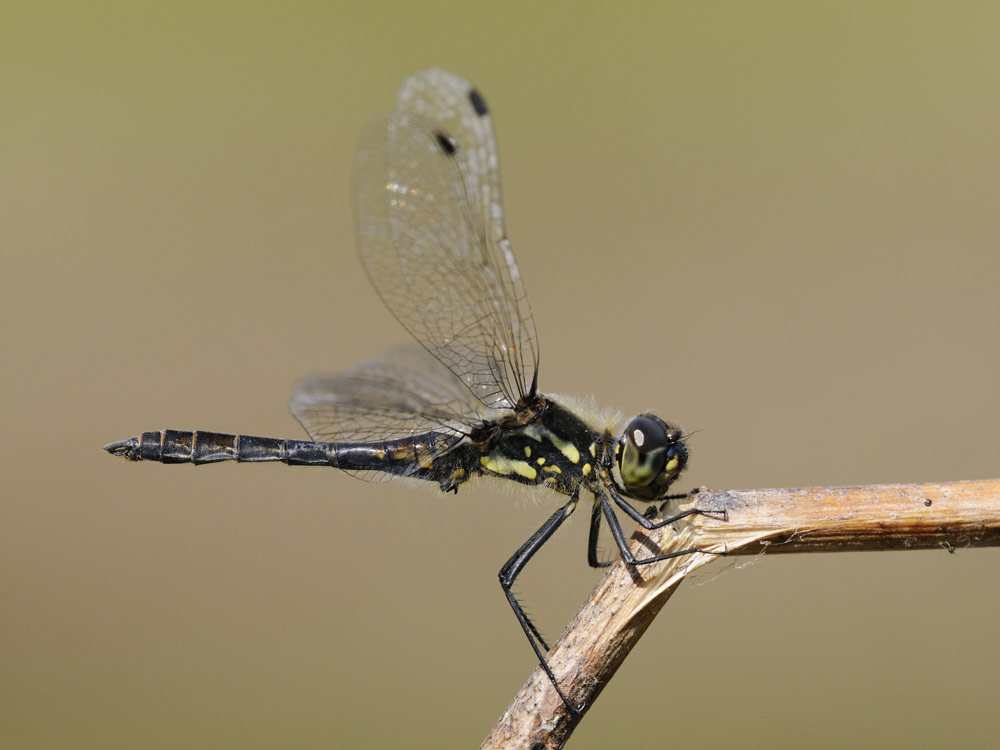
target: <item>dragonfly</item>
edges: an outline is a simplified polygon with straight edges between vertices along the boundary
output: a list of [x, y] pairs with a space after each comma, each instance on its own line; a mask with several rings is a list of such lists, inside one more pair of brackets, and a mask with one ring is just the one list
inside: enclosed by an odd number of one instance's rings
[[511, 589], [521, 571], [577, 507], [582, 493], [593, 498], [586, 560], [595, 569], [612, 564], [598, 553], [602, 519], [626, 565], [638, 566], [699, 551], [693, 548], [640, 557], [631, 552], [618, 511], [646, 529], [661, 528], [700, 510], [691, 509], [658, 519], [635, 506], [682, 498], [667, 492], [689, 462], [686, 436], [679, 427], [647, 412], [631, 418], [622, 429], [596, 423], [538, 389], [538, 340], [527, 293], [505, 229], [496, 139], [491, 113], [482, 95], [464, 77], [439, 69], [427, 69], [409, 77], [398, 92], [394, 112], [371, 123], [364, 131], [353, 165], [353, 197], [358, 251], [365, 270], [380, 299], [419, 345], [394, 350], [343, 373], [306, 378], [296, 386], [289, 407], [311, 440], [283, 439], [202, 431], [156, 430], [105, 446], [108, 452], [135, 461], [202, 464], [228, 461], [333, 467], [367, 480], [406, 477], [436, 483], [442, 492], [455, 492], [473, 478], [486, 477], [549, 489], [562, 498], [561, 506], [501, 565], [500, 586], [539, 663], [565, 704], [577, 713], [545, 658], [550, 647]]

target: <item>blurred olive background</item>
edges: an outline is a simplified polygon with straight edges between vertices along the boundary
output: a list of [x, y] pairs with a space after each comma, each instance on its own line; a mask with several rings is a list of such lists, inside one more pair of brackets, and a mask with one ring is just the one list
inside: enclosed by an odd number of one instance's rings
[[[408, 339], [367, 284], [355, 255], [349, 193], [350, 158], [364, 122], [388, 110], [405, 75], [432, 64], [469, 76], [488, 98], [499, 130], [509, 231], [529, 288], [542, 344], [542, 390], [587, 394], [628, 414], [651, 408], [696, 432], [686, 486], [755, 487], [985, 478], [1000, 475], [998, 322], [1000, 11], [984, 3], [664, 3], [470, 5], [453, 3], [7, 3], [0, 4], [0, 228], [3, 316], [0, 559], [0, 746], [12, 748], [339, 747], [472, 747], [480, 741], [534, 666], [529, 649], [496, 583], [497, 568], [555, 507], [552, 496], [525, 499], [484, 482], [448, 496], [400, 483], [366, 485], [338, 472], [266, 466], [169, 467], [112, 460], [103, 444], [164, 426], [303, 437], [285, 406], [295, 380], [312, 371], [341, 370]], [[993, 738], [1000, 665], [997, 588], [1000, 551], [800, 555], [765, 560], [678, 593], [576, 732], [572, 747], [673, 746], [973, 746]], [[598, 579], [585, 565], [586, 512], [527, 570], [519, 591], [553, 637]]]

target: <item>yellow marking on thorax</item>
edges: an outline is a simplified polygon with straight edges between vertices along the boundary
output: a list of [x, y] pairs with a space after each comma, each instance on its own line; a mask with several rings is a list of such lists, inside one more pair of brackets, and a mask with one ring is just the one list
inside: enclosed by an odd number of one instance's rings
[[452, 472], [449, 476], [449, 479], [453, 480], [462, 479], [465, 475], [465, 471], [463, 468], [459, 467]]
[[590, 463], [586, 463], [582, 468], [582, 475], [584, 476], [588, 476], [592, 469], [592, 467]]
[[564, 440], [550, 430], [539, 424], [532, 424], [524, 429], [524, 434], [530, 438], [540, 442], [547, 441], [556, 447], [567, 459], [571, 463], [575, 464], [579, 462], [580, 458], [580, 454], [578, 449], [575, 445], [568, 441]]
[[516, 474], [523, 477], [534, 480], [537, 476], [537, 470], [524, 461], [512, 460], [500, 453], [494, 453], [486, 456], [482, 456], [480, 460], [483, 467], [497, 474], [504, 475]]
[[553, 473], [558, 474], [562, 473], [561, 469], [557, 466], [554, 465], [544, 466], [543, 469], [544, 471]]
[[527, 458], [530, 458], [532, 453], [531, 448], [530, 446], [524, 446], [524, 453]]
[[578, 449], [575, 445], [568, 441], [563, 440], [549, 431], [546, 437], [571, 463], [576, 464], [580, 461], [580, 454]]
[[540, 466], [544, 465], [546, 462], [546, 458], [543, 456], [536, 459], [536, 463]]
[[668, 472], [672, 472], [676, 469], [679, 462], [678, 458], [674, 457], [669, 461], [667, 463], [665, 467], [664, 466], [664, 471]]
[[592, 458], [597, 456], [596, 455], [596, 442], [592, 442], [589, 447], [589, 452]]

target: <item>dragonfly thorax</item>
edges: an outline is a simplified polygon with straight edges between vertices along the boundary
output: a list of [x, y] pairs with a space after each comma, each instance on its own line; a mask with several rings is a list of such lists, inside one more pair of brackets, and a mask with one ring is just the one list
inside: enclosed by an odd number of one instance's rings
[[602, 436], [592, 426], [568, 409], [547, 397], [539, 395], [525, 401], [519, 410], [495, 423], [486, 425], [479, 435], [489, 437], [478, 444], [480, 472], [505, 477], [523, 483], [548, 487], [565, 494], [574, 494], [580, 486], [598, 474], [600, 469], [610, 469], [609, 457]]

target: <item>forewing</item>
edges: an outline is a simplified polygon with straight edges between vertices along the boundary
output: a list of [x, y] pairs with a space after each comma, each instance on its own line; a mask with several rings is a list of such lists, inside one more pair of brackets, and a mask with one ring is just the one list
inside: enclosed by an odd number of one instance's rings
[[407, 79], [400, 92], [396, 112], [366, 128], [355, 162], [355, 211], [359, 251], [366, 271], [387, 307], [416, 340], [450, 370], [486, 408], [510, 409], [534, 388], [537, 365], [536, 333], [523, 281], [505, 235], [495, 137], [485, 103], [464, 78], [439, 70], [426, 70]]

